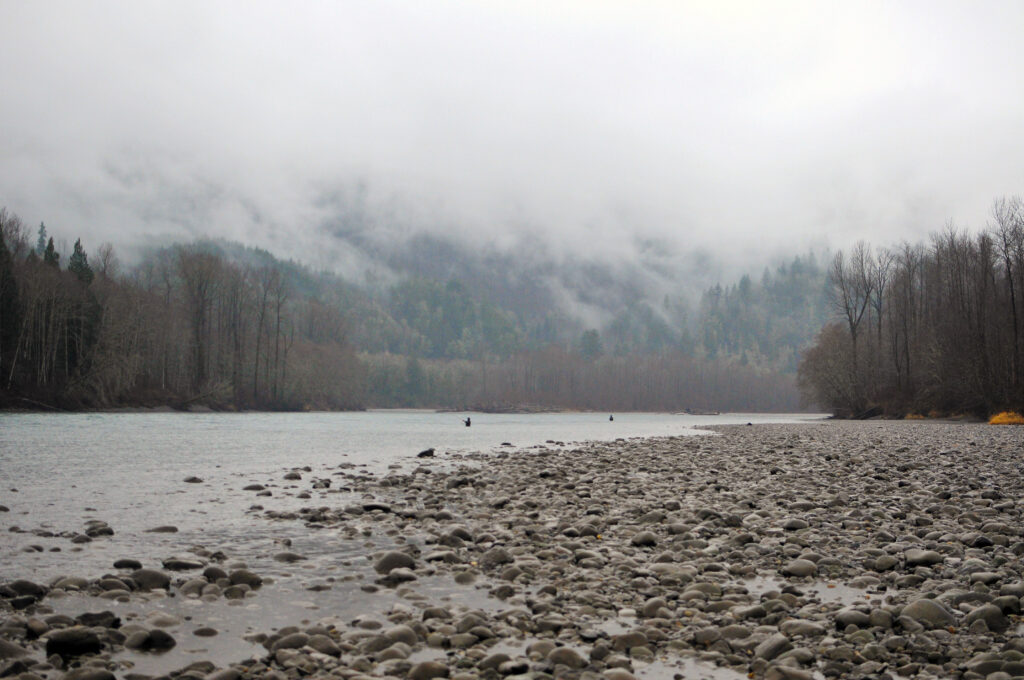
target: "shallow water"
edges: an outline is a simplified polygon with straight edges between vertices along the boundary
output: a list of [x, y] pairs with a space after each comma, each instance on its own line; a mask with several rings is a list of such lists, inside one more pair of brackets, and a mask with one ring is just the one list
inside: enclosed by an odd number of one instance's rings
[[[176, 649], [162, 655], [123, 652], [140, 673], [162, 673], [202, 658], [239, 659], [264, 653], [262, 648], [243, 639], [247, 633], [336, 617], [347, 621], [361, 614], [381, 616], [398, 602], [413, 607], [423, 598], [469, 609], [505, 609], [517, 603], [490, 598], [482, 586], [457, 586], [447, 577], [425, 577], [404, 588], [368, 593], [361, 588], [376, 577], [366, 556], [401, 541], [418, 542], [419, 537], [351, 536], [333, 529], [312, 530], [297, 521], [266, 521], [252, 506], [273, 510], [343, 506], [363, 498], [345, 490], [347, 475], [382, 474], [423, 464], [436, 467], [462, 464], [462, 454], [536, 447], [572, 447], [587, 440], [708, 434], [702, 425], [808, 421], [812, 416], [619, 414], [610, 422], [605, 414], [472, 415], [473, 427], [462, 426], [464, 414], [411, 411], [382, 411], [359, 413], [277, 414], [0, 414], [0, 503], [10, 509], [0, 515], [0, 582], [21, 577], [44, 583], [62, 574], [94, 578], [111, 571], [114, 560], [129, 556], [158, 569], [163, 558], [188, 555], [197, 546], [220, 551], [272, 580], [252, 597], [238, 602], [205, 602], [180, 597], [120, 602], [74, 594], [45, 602], [60, 613], [112, 610], [126, 621], [143, 621], [153, 611], [172, 613], [183, 621], [168, 631], [179, 641]], [[115, 533], [80, 545], [69, 541], [90, 520], [106, 521]], [[272, 555], [287, 548], [308, 558], [290, 565], [275, 561]], [[255, 482], [267, 486], [272, 496], [259, 496], [242, 488]], [[221, 632], [213, 638], [195, 637], [191, 631], [207, 625]], [[307, 466], [300, 481], [283, 480], [286, 471]], [[419, 460], [415, 453], [430, 446], [437, 450], [434, 459]], [[331, 489], [311, 490], [312, 479], [330, 479]], [[175, 525], [176, 533], [151, 533], [146, 530], [163, 525]], [[184, 483], [190, 474], [203, 478], [201, 483]], [[659, 668], [644, 674], [660, 678]]]
[[[11, 510], [0, 514], [0, 550], [17, 552], [30, 543], [44, 550], [0, 563], [0, 579], [22, 574], [27, 566], [53, 576], [52, 564], [67, 561], [47, 553], [52, 547], [68, 548], [67, 540], [11, 538], [10, 527], [59, 533], [82, 531], [90, 518], [107, 522], [116, 534], [75, 554], [110, 550], [103, 562], [144, 550], [150, 555], [170, 556], [178, 545], [226, 543], [242, 558], [257, 544], [282, 537], [244, 515], [254, 502], [276, 510], [296, 509], [305, 505], [343, 505], [344, 475], [365, 471], [384, 474], [390, 466], [411, 467], [421, 462], [415, 454], [428, 447], [437, 449], [430, 465], [458, 462], [459, 454], [536, 446], [551, 442], [566, 446], [587, 440], [701, 434], [700, 425], [758, 422], [789, 422], [810, 420], [814, 416], [730, 414], [719, 416], [682, 416], [666, 414], [620, 414], [610, 423], [605, 414], [472, 414], [473, 427], [461, 425], [466, 414], [419, 411], [375, 411], [352, 413], [267, 414], [102, 413], [98, 414], [0, 414], [0, 503]], [[311, 476], [332, 479], [332, 489], [307, 500], [295, 498], [298, 490], [308, 490]], [[272, 488], [273, 498], [257, 498], [243, 486], [257, 482]], [[300, 482], [282, 480], [285, 470], [309, 465]], [[158, 525], [175, 525], [179, 534], [144, 533]], [[201, 476], [202, 484], [185, 484], [185, 476]]]

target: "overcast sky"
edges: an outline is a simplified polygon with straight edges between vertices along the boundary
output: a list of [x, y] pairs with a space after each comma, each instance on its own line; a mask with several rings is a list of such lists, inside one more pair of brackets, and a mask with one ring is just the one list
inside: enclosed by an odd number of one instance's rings
[[918, 240], [947, 223], [982, 228], [994, 197], [1024, 192], [1023, 2], [799, 2], [483, 1], [196, 2], [0, 0], [0, 205], [70, 241], [79, 236], [90, 250], [104, 240], [120, 245], [197, 235], [224, 236], [310, 260], [316, 243], [342, 203], [360, 200], [379, 234], [416, 228], [437, 229], [510, 248], [527, 238], [600, 255], [622, 253], [638, 236], [682, 248], [699, 245], [758, 254], [813, 245]]

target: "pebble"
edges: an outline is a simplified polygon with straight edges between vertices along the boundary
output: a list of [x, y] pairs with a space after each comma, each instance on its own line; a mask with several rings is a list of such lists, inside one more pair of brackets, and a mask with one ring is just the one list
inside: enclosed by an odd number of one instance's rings
[[791, 560], [781, 571], [785, 575], [800, 577], [804, 577], [813, 575], [817, 573], [817, 566], [814, 562], [804, 559]]
[[411, 556], [403, 552], [397, 551], [388, 551], [381, 556], [374, 564], [374, 570], [379, 574], [387, 574], [394, 569], [399, 568], [413, 569], [415, 566], [415, 561]]
[[902, 609], [901, 616], [910, 618], [926, 628], [936, 628], [954, 625], [956, 620], [952, 613], [933, 599], [922, 598], [914, 601]]

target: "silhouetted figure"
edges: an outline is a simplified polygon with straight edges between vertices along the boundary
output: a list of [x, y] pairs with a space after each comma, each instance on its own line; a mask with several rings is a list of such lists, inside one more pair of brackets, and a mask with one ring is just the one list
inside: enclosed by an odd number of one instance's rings
[[609, 415], [609, 421], [614, 421], [614, 415]]
[[471, 419], [472, 418], [468, 417], [464, 420], [464, 423], [466, 427], [470, 427], [471, 425]]

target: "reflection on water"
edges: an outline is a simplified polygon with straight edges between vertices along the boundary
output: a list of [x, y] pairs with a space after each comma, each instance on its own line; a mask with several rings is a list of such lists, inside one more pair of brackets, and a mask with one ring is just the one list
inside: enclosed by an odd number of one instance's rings
[[749, 593], [758, 597], [770, 591], [781, 591], [784, 586], [791, 585], [808, 597], [817, 599], [824, 603], [833, 602], [846, 606], [869, 603], [875, 600], [882, 600], [890, 591], [886, 590], [878, 591], [876, 587], [865, 583], [853, 584], [845, 584], [832, 581], [790, 582], [777, 577], [760, 575], [742, 581], [742, 585], [747, 588]]

